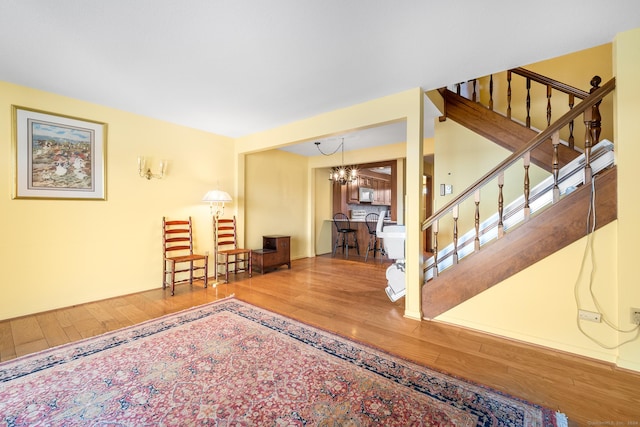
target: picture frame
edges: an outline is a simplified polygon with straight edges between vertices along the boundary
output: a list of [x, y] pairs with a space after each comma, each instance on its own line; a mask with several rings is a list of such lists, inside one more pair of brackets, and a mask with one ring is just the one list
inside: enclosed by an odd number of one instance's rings
[[106, 159], [107, 123], [64, 115], [18, 106], [12, 105], [14, 166], [14, 199], [61, 199], [84, 200], [106, 200]]

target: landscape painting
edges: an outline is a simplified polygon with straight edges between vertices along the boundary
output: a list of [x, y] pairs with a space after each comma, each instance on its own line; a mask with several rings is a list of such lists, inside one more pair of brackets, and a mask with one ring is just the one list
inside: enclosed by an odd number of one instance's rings
[[14, 107], [14, 144], [16, 159], [16, 183], [15, 198], [105, 199], [104, 180], [105, 169], [104, 160], [105, 156], [106, 124], [67, 116], [61, 116], [40, 111]]

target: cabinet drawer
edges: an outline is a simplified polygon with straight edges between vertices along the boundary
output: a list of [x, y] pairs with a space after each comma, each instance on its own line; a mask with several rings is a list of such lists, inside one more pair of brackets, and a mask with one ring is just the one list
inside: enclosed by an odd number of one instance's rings
[[263, 249], [254, 250], [252, 258], [253, 262], [253, 268], [262, 273], [269, 269], [275, 269], [282, 265], [287, 265], [289, 269], [291, 268], [290, 253], [290, 236], [263, 236]]

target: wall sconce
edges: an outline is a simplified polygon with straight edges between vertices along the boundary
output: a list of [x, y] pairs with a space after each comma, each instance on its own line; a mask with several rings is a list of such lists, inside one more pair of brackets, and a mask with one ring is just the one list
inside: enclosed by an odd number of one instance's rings
[[138, 156], [138, 170], [139, 176], [150, 180], [151, 178], [162, 179], [164, 175], [166, 167], [166, 161], [160, 161], [160, 172], [156, 174], [152, 173], [151, 168], [146, 168], [146, 159], [142, 156]]
[[[210, 205], [210, 211], [212, 215], [215, 215], [216, 219], [224, 214], [224, 202], [231, 202], [232, 200], [231, 196], [226, 192], [219, 190], [211, 190], [206, 193], [202, 200], [204, 202], [208, 202]], [[214, 208], [214, 203], [215, 205], [215, 211]]]

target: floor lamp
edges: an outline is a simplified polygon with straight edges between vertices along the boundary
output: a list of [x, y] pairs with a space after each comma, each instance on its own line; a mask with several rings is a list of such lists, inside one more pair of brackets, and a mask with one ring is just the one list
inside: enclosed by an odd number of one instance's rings
[[218, 285], [218, 271], [217, 248], [217, 240], [216, 225], [220, 216], [224, 214], [224, 206], [225, 202], [231, 202], [232, 200], [230, 195], [226, 192], [219, 190], [211, 190], [206, 193], [202, 200], [204, 202], [208, 202], [210, 206], [210, 213], [215, 220], [213, 224], [214, 248], [214, 258], [215, 280], [212, 286], [215, 287]]

